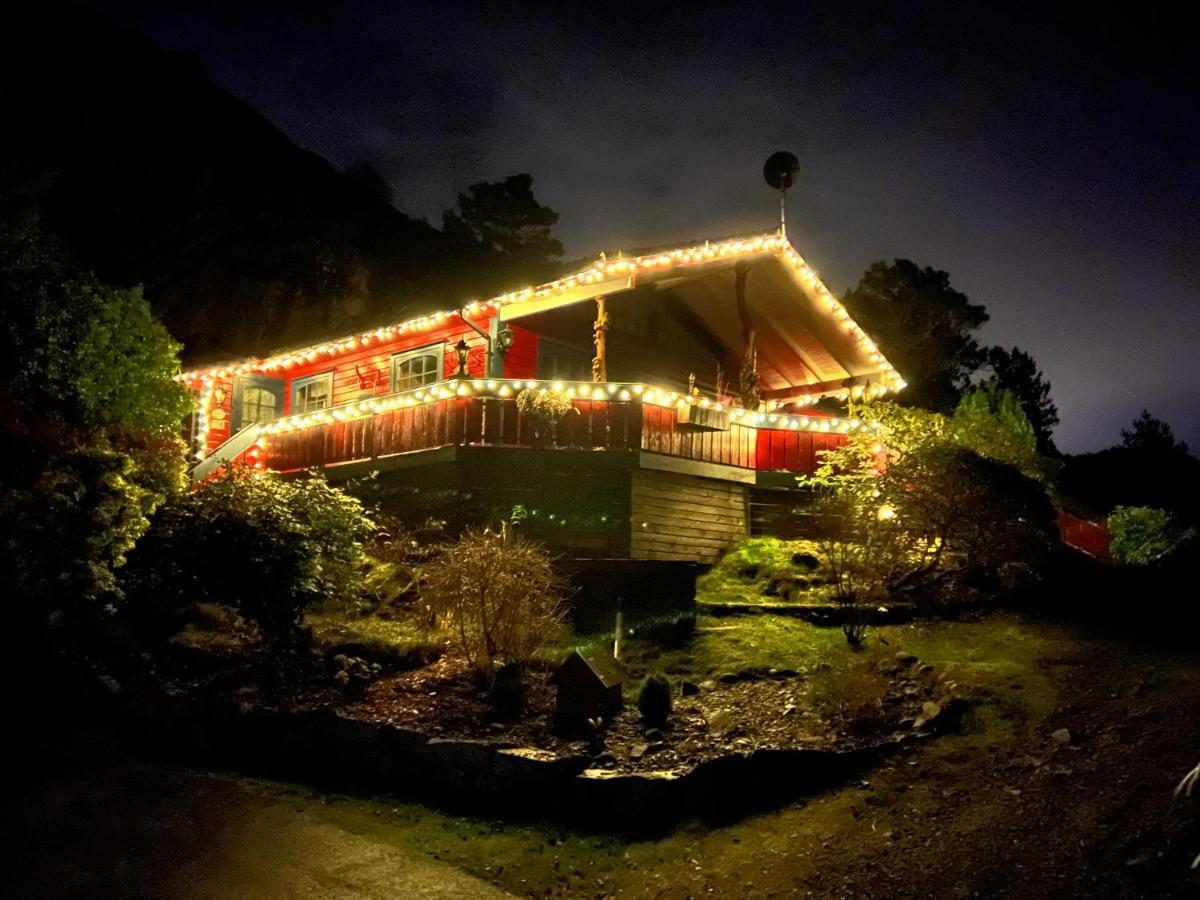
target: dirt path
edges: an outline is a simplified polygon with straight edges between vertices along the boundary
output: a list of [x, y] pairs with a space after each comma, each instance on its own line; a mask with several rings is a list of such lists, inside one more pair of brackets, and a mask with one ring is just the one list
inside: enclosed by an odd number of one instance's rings
[[1192, 660], [1132, 646], [1118, 636], [1087, 636], [1068, 628], [1001, 619], [982, 624], [880, 629], [875, 634], [942, 667], [981, 698], [963, 733], [921, 744], [850, 786], [784, 809], [723, 827], [690, 826], [658, 840], [635, 842], [547, 827], [441, 815], [411, 804], [332, 797], [297, 788], [144, 764], [62, 773], [27, 789], [23, 830], [8, 841], [18, 849], [18, 896], [275, 897], [499, 897], [486, 880], [515, 895], [588, 897], [1161, 898], [1200, 896], [1200, 879], [1188, 866], [1200, 847], [1200, 798], [1173, 804], [1170, 791], [1200, 756], [1200, 673]]

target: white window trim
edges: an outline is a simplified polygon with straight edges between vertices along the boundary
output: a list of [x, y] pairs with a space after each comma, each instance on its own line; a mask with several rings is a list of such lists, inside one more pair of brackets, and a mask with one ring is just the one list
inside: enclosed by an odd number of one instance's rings
[[419, 347], [393, 354], [391, 364], [391, 371], [390, 388], [392, 393], [398, 392], [399, 372], [399, 365], [406, 360], [427, 355], [433, 355], [436, 360], [436, 376], [433, 383], [442, 381], [444, 377], [445, 347], [443, 343], [432, 343]]
[[[292, 381], [290, 396], [290, 414], [300, 414], [297, 400], [299, 391], [305, 386], [322, 381], [327, 383], [328, 404], [324, 408], [328, 409], [333, 406], [333, 386], [332, 382], [333, 371], [326, 372], [297, 378]], [[305, 410], [308, 412], [313, 410]]]

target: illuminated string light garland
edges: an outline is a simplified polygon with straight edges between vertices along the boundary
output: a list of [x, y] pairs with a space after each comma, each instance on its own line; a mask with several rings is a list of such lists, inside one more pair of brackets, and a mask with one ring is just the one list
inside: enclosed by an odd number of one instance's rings
[[462, 382], [445, 382], [384, 397], [358, 401], [316, 412], [286, 417], [259, 426], [258, 440], [249, 450], [255, 454], [264, 448], [264, 439], [273, 435], [296, 432], [335, 423], [355, 420], [460, 397], [508, 398], [524, 390], [556, 391], [581, 401], [606, 401], [639, 402], [667, 409], [693, 405], [729, 412], [731, 423], [756, 429], [787, 430], [848, 434], [875, 427], [856, 419], [807, 416], [791, 413], [763, 413], [733, 408], [715, 399], [685, 395], [668, 389], [633, 383], [555, 382], [519, 379], [476, 379]]
[[[493, 313], [510, 304], [546, 297], [610, 279], [685, 265], [770, 252], [787, 262], [797, 278], [856, 341], [866, 357], [878, 367], [879, 383], [821, 391], [787, 401], [790, 405], [808, 405], [827, 395], [844, 399], [874, 399], [886, 393], [903, 389], [906, 383], [799, 253], [778, 231], [762, 235], [626, 258], [619, 254], [615, 260], [602, 255], [586, 269], [539, 286], [506, 293], [485, 301], [474, 301], [460, 310], [441, 311], [347, 337], [272, 356], [182, 373], [177, 380], [192, 383], [201, 381], [197, 459], [207, 455], [206, 441], [210, 430], [209, 418], [215, 379], [257, 373], [271, 373], [390, 341], [402, 336], [431, 330], [463, 313]], [[417, 405], [400, 395], [347, 404], [312, 415], [322, 417], [318, 424], [399, 408], [379, 404]], [[431, 399], [440, 399], [464, 392], [464, 382], [452, 387], [446, 382], [425, 392], [438, 391], [444, 393]], [[673, 399], [656, 405], [674, 405], [680, 394], [662, 389], [644, 388], [647, 403], [658, 393]], [[758, 411], [741, 411], [735, 421], [761, 428]], [[521, 381], [498, 382], [497, 391], [513, 391]], [[312, 416], [292, 416], [270, 424], [276, 427]], [[612, 387], [587, 383], [589, 390]], [[771, 414], [781, 403], [767, 404]], [[617, 387], [618, 393], [640, 386]], [[778, 420], [791, 422], [791, 418], [780, 414]], [[573, 387], [579, 397], [584, 387]]]

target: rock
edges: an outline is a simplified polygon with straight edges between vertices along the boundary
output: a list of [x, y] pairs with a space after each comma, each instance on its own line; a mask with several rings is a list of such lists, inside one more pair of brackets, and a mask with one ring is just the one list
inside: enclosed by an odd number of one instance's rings
[[715, 735], [725, 734], [734, 726], [733, 715], [729, 710], [719, 709], [710, 713], [706, 713], [705, 717], [709, 732]]
[[687, 681], [681, 681], [681, 696], [694, 696], [700, 692], [700, 687], [694, 683]]
[[645, 740], [651, 743], [660, 743], [664, 741], [664, 736], [660, 729], [656, 728], [649, 728], [644, 733]]
[[711, 679], [700, 682], [699, 688], [702, 690], [707, 691], [715, 690], [717, 686], [717, 682]]
[[783, 712], [783, 716], [789, 716], [793, 715], [796, 711], [797, 707], [793, 704], [789, 704], [784, 707]]
[[1061, 728], [1053, 732], [1052, 732], [1050, 736], [1053, 741], [1060, 745], [1066, 745], [1071, 743], [1072, 737], [1068, 728]]
[[913, 729], [919, 729], [936, 719], [942, 712], [942, 706], [936, 702], [926, 701], [922, 706], [922, 714], [913, 723]]
[[121, 690], [121, 684], [114, 677], [107, 675], [100, 675], [98, 677], [103, 686], [112, 694], [118, 694]]
[[505, 725], [501, 723], [497, 722], [493, 722], [489, 724], [489, 730], [494, 734], [499, 734], [505, 732]]
[[639, 760], [645, 756], [649, 748], [647, 744], [638, 744], [633, 747], [630, 752], [630, 760]]
[[911, 653], [903, 651], [899, 651], [895, 656], [895, 659], [898, 664], [904, 667], [908, 667], [916, 664], [920, 660], [917, 656]]
[[740, 680], [740, 676], [738, 673], [729, 672], [721, 674], [718, 679], [721, 683], [730, 684], [735, 683]]
[[926, 663], [919, 666], [917, 670], [918, 675], [926, 677], [933, 675], [935, 671], [934, 667], [930, 664]]
[[598, 768], [610, 768], [617, 766], [617, 760], [613, 754], [609, 752], [602, 752], [591, 759], [591, 766]]

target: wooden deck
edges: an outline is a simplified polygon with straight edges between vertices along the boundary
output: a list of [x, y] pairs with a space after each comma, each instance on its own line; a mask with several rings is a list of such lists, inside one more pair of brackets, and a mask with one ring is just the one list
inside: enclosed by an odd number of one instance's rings
[[634, 399], [574, 400], [574, 412], [564, 417], [551, 433], [536, 438], [529, 419], [519, 411], [514, 397], [468, 396], [447, 398], [417, 406], [399, 408], [364, 417], [315, 425], [300, 430], [279, 432], [261, 437], [257, 458], [265, 467], [285, 472], [373, 460], [449, 446], [545, 447], [605, 451], [646, 451], [676, 458], [749, 470], [813, 472], [820, 452], [845, 442], [844, 435], [818, 432], [756, 428], [733, 423], [726, 431], [689, 432], [677, 425], [675, 410]]

